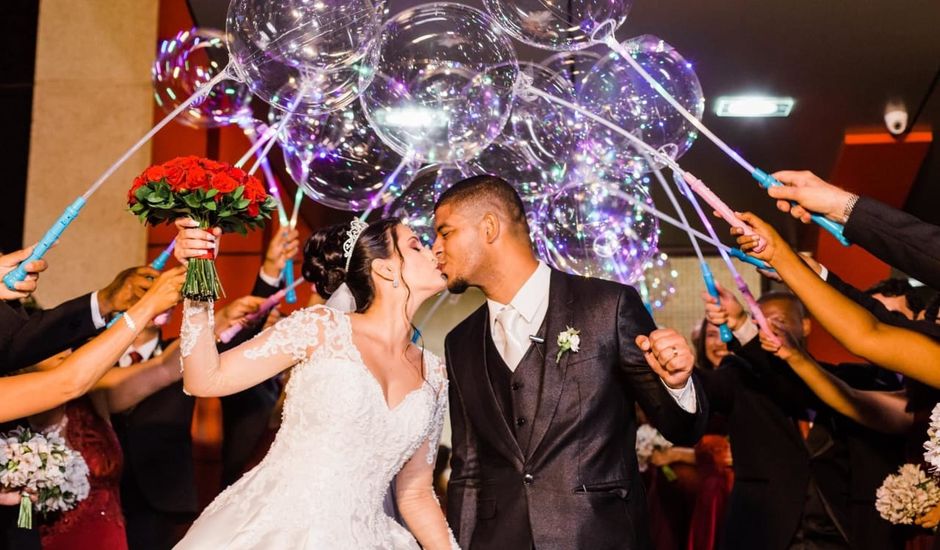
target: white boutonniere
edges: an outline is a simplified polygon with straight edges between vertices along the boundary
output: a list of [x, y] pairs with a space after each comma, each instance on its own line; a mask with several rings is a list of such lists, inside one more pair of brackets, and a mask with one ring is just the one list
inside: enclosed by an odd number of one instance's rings
[[559, 363], [562, 357], [566, 352], [570, 351], [575, 353], [579, 353], [580, 341], [580, 331], [568, 326], [566, 330], [558, 334], [557, 342], [559, 349], [556, 359], [556, 363]]

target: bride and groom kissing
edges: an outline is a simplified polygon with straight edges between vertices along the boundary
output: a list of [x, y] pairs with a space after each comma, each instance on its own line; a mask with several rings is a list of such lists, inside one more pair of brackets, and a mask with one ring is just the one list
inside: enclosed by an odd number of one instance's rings
[[[707, 404], [693, 375], [693, 355], [684, 338], [672, 329], [657, 329], [632, 286], [570, 275], [549, 268], [535, 257], [521, 199], [510, 185], [496, 176], [478, 176], [457, 182], [440, 196], [435, 212], [436, 241], [430, 250], [398, 219], [331, 226], [315, 233], [304, 248], [304, 275], [323, 296], [335, 295], [327, 305], [302, 309], [242, 345], [219, 356], [211, 330], [212, 303], [186, 301], [182, 337], [184, 388], [197, 396], [227, 396], [291, 368], [282, 426], [265, 459], [220, 495], [201, 515], [176, 548], [384, 548], [558, 549], [649, 548], [644, 490], [636, 468], [634, 404], [639, 404], [664, 435], [677, 444], [694, 443], [704, 428]], [[447, 334], [444, 362], [412, 341], [412, 317], [423, 302], [446, 288], [455, 294], [477, 286], [487, 302]], [[431, 488], [435, 453], [449, 406], [453, 447], [446, 520]], [[218, 232], [204, 232], [181, 220], [176, 250], [181, 262], [214, 247]], [[407, 530], [383, 513], [383, 497], [394, 477], [396, 500]]]

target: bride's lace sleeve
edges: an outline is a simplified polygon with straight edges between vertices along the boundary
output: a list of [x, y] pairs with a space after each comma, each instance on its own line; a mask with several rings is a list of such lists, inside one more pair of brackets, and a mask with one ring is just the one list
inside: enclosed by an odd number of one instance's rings
[[306, 359], [324, 340], [324, 333], [333, 321], [333, 311], [320, 306], [299, 310], [258, 335], [254, 338], [220, 355], [217, 351], [213, 326], [213, 309], [211, 303], [186, 300], [184, 304], [183, 322], [181, 332], [181, 364], [183, 371], [184, 390], [188, 393], [202, 397], [230, 395], [253, 386]]
[[427, 437], [398, 474], [396, 480], [396, 498], [399, 509], [409, 529], [423, 549], [460, 549], [445, 519], [433, 487], [433, 473], [447, 406], [447, 381], [443, 363], [434, 357], [433, 362], [428, 370], [428, 382], [435, 390], [436, 398], [427, 432]]

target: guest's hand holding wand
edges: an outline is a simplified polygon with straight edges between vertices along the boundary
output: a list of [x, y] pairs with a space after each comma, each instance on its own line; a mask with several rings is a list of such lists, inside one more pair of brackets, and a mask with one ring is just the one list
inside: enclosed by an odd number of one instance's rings
[[777, 208], [784, 212], [788, 212], [795, 218], [806, 224], [811, 222], [810, 213], [816, 213], [824, 216], [828, 219], [842, 224], [846, 223], [852, 207], [858, 196], [826, 182], [811, 172], [807, 171], [780, 171], [772, 175], [785, 186], [770, 187], [767, 191], [771, 197], [777, 199]]
[[[24, 265], [27, 275], [23, 281], [16, 282], [14, 286], [16, 290], [10, 290], [4, 285], [0, 285], [0, 300], [14, 300], [28, 297], [33, 292], [37, 289], [39, 273], [46, 270], [49, 264], [44, 260], [37, 260]], [[21, 262], [29, 257], [33, 250], [34, 246], [7, 254], [0, 255], [0, 278], [15, 269]]]

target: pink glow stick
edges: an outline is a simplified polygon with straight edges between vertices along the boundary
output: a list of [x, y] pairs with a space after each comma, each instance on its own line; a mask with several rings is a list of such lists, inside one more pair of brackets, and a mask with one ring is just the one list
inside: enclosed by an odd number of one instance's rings
[[[745, 235], [751, 236], [756, 235], [751, 227], [739, 219], [731, 209], [703, 182], [687, 171], [682, 171], [683, 178], [694, 192], [703, 198], [707, 204], [717, 212], [730, 226], [742, 229]], [[763, 250], [766, 244], [761, 237], [758, 244], [754, 251], [759, 253]]]
[[261, 305], [257, 311], [246, 316], [242, 322], [238, 323], [227, 329], [221, 334], [219, 338], [221, 342], [226, 343], [230, 342], [244, 327], [249, 325], [266, 315], [279, 303], [283, 300], [289, 291], [296, 289], [305, 280], [301, 278], [294, 282], [292, 285], [280, 290], [276, 293], [266, 299]]

